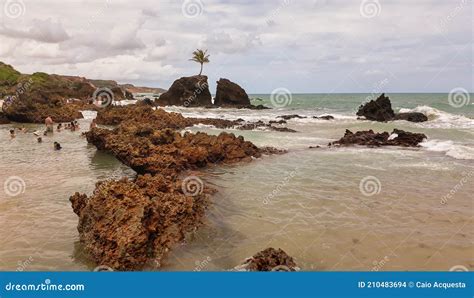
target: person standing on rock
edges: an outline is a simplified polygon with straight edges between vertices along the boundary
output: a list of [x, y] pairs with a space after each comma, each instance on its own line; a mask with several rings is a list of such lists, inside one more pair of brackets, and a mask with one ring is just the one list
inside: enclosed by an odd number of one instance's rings
[[48, 116], [45, 120], [46, 132], [52, 132], [54, 131], [53, 124], [54, 126], [54, 122], [50, 116]]

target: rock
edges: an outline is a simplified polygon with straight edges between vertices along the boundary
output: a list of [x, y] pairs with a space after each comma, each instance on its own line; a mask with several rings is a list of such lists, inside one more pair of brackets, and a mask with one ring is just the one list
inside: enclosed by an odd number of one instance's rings
[[313, 116], [314, 119], [329, 120], [333, 120], [334, 118], [333, 116], [329, 115], [326, 115], [322, 116]]
[[394, 111], [392, 110], [391, 103], [388, 97], [385, 96], [385, 94], [381, 94], [376, 100], [372, 100], [364, 105], [361, 105], [357, 113], [357, 116], [364, 116], [368, 120], [383, 122], [389, 121], [394, 119], [395, 115]]
[[280, 120], [278, 121], [273, 120], [269, 121], [269, 124], [285, 124], [288, 122], [285, 120]]
[[416, 112], [408, 113], [401, 113], [395, 114], [391, 107], [391, 103], [388, 97], [382, 94], [376, 100], [372, 100], [364, 105], [361, 105], [356, 115], [365, 117], [365, 119], [375, 121], [384, 122], [396, 120], [404, 120], [414, 122], [421, 122], [428, 121], [428, 117], [421, 113]]
[[288, 120], [296, 118], [301, 119], [307, 118], [308, 117], [297, 115], [298, 114], [294, 114], [292, 115], [287, 115], [277, 116], [277, 118], [282, 118], [280, 119]]
[[417, 112], [410, 112], [408, 113], [400, 113], [396, 114], [394, 120], [404, 120], [412, 122], [423, 122], [428, 121], [428, 117], [425, 114]]
[[250, 100], [248, 95], [245, 90], [235, 83], [227, 79], [222, 78], [217, 82], [217, 86], [216, 95], [214, 101], [214, 105], [219, 106], [239, 106], [241, 107], [250, 106]]
[[153, 261], [158, 265], [168, 250], [178, 243], [183, 241], [186, 235], [201, 225], [208, 199], [202, 189], [193, 196], [183, 194], [180, 186], [182, 182], [175, 183], [163, 176], [139, 175], [135, 181], [124, 179], [117, 181], [106, 181], [98, 183], [94, 192], [90, 197], [77, 193], [70, 198], [74, 211], [79, 217], [78, 229], [81, 242], [85, 243], [85, 249], [97, 264], [107, 266], [117, 270], [136, 270]]
[[0, 112], [0, 124], [9, 124], [10, 122], [10, 121], [6, 116], [4, 113]]
[[376, 133], [372, 130], [366, 131], [359, 131], [355, 133], [351, 132], [350, 130], [346, 130], [344, 137], [337, 141], [330, 143], [329, 146], [336, 145], [343, 146], [360, 145], [372, 147], [389, 146], [416, 147], [425, 139], [427, 138], [425, 134], [420, 133], [416, 133], [406, 132], [402, 130], [394, 129], [390, 135], [388, 132]]
[[281, 249], [267, 248], [248, 259], [241, 265], [234, 268], [237, 271], [299, 271], [300, 269], [296, 264], [293, 258], [288, 255]]
[[192, 76], [190, 77], [183, 77], [175, 81], [174, 82], [167, 92], [163, 93], [156, 101], [157, 104], [161, 106], [172, 105], [189, 107], [196, 106], [212, 106], [212, 97], [209, 90], [208, 80], [207, 76]]

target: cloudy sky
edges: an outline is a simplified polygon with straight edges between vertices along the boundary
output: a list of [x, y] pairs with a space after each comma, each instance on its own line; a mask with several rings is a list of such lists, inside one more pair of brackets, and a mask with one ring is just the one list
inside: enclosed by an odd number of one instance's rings
[[228, 78], [240, 84], [250, 93], [269, 93], [276, 88], [286, 88], [293, 92], [317, 92], [323, 93], [384, 91], [391, 92], [448, 92], [457, 86], [473, 91], [473, 0], [221, 0], [67, 0], [0, 0], [0, 60], [9, 64], [26, 73], [41, 71], [52, 73], [85, 76], [89, 78], [110, 79], [142, 85], [168, 88], [175, 78], [199, 73], [199, 65], [187, 60], [195, 48], [208, 49], [211, 55], [211, 63], [205, 66], [204, 73], [209, 76], [212, 90], [220, 77]]

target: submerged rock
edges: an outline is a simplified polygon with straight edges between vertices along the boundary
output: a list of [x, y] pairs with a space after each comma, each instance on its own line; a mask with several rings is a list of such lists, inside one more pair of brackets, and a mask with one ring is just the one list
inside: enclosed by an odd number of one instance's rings
[[428, 117], [425, 114], [417, 112], [409, 112], [407, 113], [400, 113], [396, 114], [394, 120], [404, 120], [412, 122], [423, 122], [428, 121]]
[[302, 119], [306, 118], [308, 117], [297, 115], [298, 114], [294, 114], [292, 115], [287, 115], [277, 116], [277, 118], [280, 118], [286, 120], [295, 119], [293, 118]]
[[385, 122], [395, 120], [404, 120], [412, 122], [421, 122], [428, 121], [428, 117], [421, 113], [416, 112], [404, 113], [400, 113], [396, 114], [392, 109], [391, 103], [389, 98], [385, 94], [381, 94], [375, 101], [373, 100], [365, 104], [360, 106], [356, 116], [361, 116], [365, 117], [365, 119], [374, 121]]
[[198, 76], [183, 77], [175, 81], [174, 82], [167, 92], [163, 93], [159, 98], [154, 101], [159, 105], [162, 106], [172, 105], [189, 107], [198, 106], [212, 106], [212, 97], [209, 90], [208, 77], [202, 75]]
[[350, 130], [346, 130], [344, 137], [337, 141], [330, 143], [329, 146], [336, 145], [343, 146], [360, 145], [372, 147], [389, 146], [416, 147], [425, 139], [427, 138], [425, 134], [420, 133], [416, 133], [406, 132], [402, 130], [394, 129], [390, 135], [388, 132], [376, 133], [372, 130], [366, 131], [359, 131], [355, 133], [351, 132]]
[[246, 107], [251, 105], [249, 97], [245, 90], [235, 83], [227, 79], [222, 78], [217, 82], [217, 86], [216, 95], [214, 101], [214, 105], [219, 106], [229, 106]]
[[322, 116], [313, 116], [314, 119], [329, 120], [333, 120], [334, 118], [334, 116], [330, 115], [326, 115]]
[[233, 268], [238, 271], [297, 271], [301, 270], [297, 266], [293, 258], [288, 255], [281, 249], [268, 248], [264, 250], [245, 260], [243, 264]]

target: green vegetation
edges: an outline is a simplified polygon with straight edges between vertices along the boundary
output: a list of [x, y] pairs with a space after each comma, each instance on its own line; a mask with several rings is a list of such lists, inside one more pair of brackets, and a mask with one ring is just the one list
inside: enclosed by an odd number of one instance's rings
[[0, 86], [11, 86], [16, 84], [21, 74], [17, 71], [11, 66], [0, 62]]

